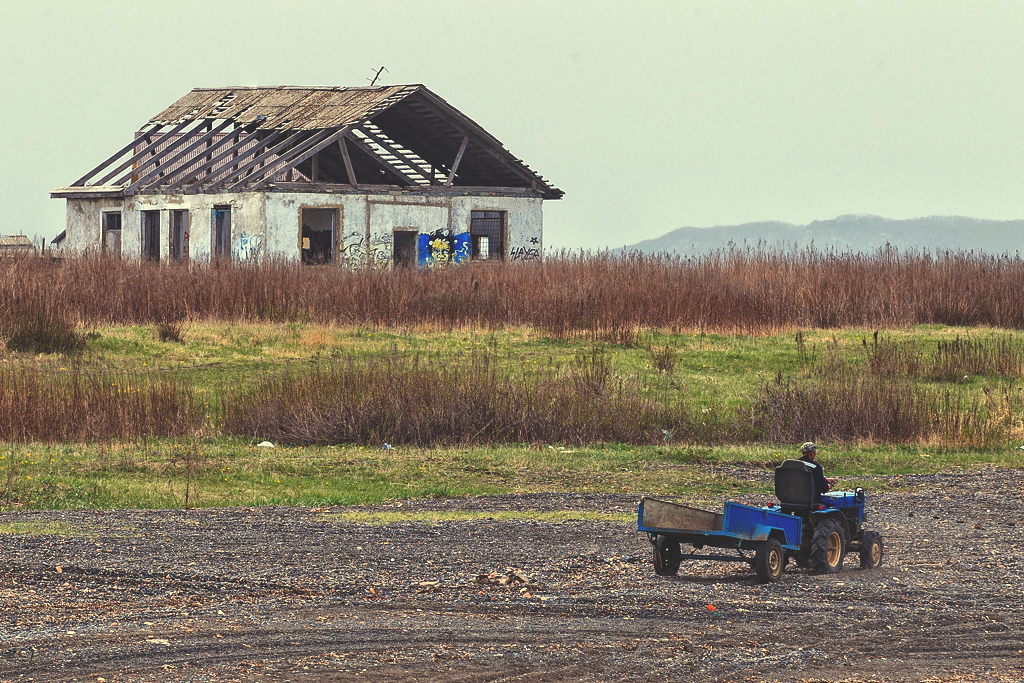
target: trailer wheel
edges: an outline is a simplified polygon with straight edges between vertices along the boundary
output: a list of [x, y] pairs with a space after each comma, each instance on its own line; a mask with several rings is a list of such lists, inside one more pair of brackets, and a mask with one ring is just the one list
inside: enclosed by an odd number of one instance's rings
[[840, 523], [834, 520], [825, 520], [815, 528], [811, 547], [811, 560], [816, 573], [825, 574], [837, 573], [841, 571], [846, 552], [846, 540], [844, 530]]
[[878, 567], [882, 564], [884, 552], [884, 543], [881, 534], [874, 532], [864, 532], [860, 546], [860, 566], [864, 569], [874, 569]]
[[668, 539], [665, 535], [659, 535], [652, 541], [653, 551], [653, 562], [655, 573], [660, 576], [673, 576], [677, 574], [681, 562], [679, 542]]
[[786, 555], [779, 542], [775, 539], [770, 539], [759, 544], [755, 554], [754, 567], [759, 581], [763, 583], [777, 582], [781, 577], [786, 566]]

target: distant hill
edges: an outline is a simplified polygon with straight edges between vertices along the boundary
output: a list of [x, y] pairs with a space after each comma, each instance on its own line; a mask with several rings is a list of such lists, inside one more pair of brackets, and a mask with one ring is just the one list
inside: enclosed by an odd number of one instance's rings
[[729, 245], [788, 249], [812, 247], [820, 251], [829, 250], [870, 253], [888, 244], [902, 251], [926, 249], [931, 252], [949, 250], [980, 251], [992, 254], [1024, 252], [1024, 220], [997, 221], [955, 216], [940, 216], [902, 220], [895, 220], [869, 215], [844, 215], [831, 220], [817, 221], [802, 226], [781, 222], [761, 222], [706, 228], [681, 227], [660, 237], [623, 247], [621, 252], [703, 254]]

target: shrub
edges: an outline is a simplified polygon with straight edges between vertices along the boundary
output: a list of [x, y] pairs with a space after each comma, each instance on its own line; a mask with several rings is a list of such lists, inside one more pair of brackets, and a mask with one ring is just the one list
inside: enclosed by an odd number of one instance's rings
[[184, 325], [179, 321], [168, 322], [164, 321], [157, 324], [156, 328], [158, 339], [163, 342], [175, 342], [180, 343], [184, 341]]
[[534, 442], [579, 444], [609, 442], [641, 444], [665, 443], [667, 431], [680, 441], [715, 443], [750, 437], [730, 417], [704, 412], [689, 404], [663, 405], [642, 396], [640, 389], [625, 381], [610, 383], [607, 363], [599, 347], [569, 368], [512, 371], [499, 371], [486, 353], [476, 353], [468, 364], [451, 366], [433, 365], [429, 358], [388, 356], [356, 361], [352, 358], [323, 369], [266, 378], [253, 389], [230, 392], [223, 397], [226, 432], [293, 444], [332, 444], [339, 443], [441, 445]]
[[83, 350], [87, 340], [86, 334], [78, 332], [68, 318], [67, 313], [56, 304], [37, 297], [25, 299], [14, 299], [4, 306], [0, 318], [0, 335], [9, 350], [36, 353], [51, 353], [74, 354]]
[[150, 379], [131, 376], [87, 375], [75, 370], [63, 375], [34, 369], [2, 369], [0, 373], [0, 441], [14, 442], [130, 439], [145, 436], [184, 436], [200, 432], [206, 425], [205, 412], [194, 400], [191, 390], [167, 379]]

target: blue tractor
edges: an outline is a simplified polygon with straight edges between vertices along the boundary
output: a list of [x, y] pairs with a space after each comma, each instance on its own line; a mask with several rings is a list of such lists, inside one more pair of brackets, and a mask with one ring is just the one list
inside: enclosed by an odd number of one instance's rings
[[[884, 552], [883, 538], [878, 532], [865, 530], [865, 494], [861, 487], [852, 492], [828, 492], [816, 500], [812, 468], [801, 460], [787, 460], [775, 469], [775, 491], [779, 504], [771, 503], [761, 508], [726, 501], [722, 514], [690, 506], [646, 497], [641, 501], [638, 511], [638, 529], [647, 533], [653, 547], [653, 561], [655, 572], [660, 575], [676, 575], [682, 561], [689, 559], [746, 562], [753, 566], [760, 582], [778, 581], [791, 557], [799, 567], [812, 568], [818, 573], [836, 573], [841, 571], [846, 554], [851, 551], [859, 552], [861, 568], [874, 569], [881, 565]], [[736, 555], [700, 553], [706, 547], [736, 550]], [[693, 545], [693, 552], [684, 554], [680, 548], [683, 543]], [[753, 551], [753, 557], [743, 551]]]

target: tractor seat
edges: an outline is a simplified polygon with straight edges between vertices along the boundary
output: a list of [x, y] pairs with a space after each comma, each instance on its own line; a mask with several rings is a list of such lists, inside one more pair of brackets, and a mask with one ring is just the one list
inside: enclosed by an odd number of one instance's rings
[[814, 500], [815, 488], [813, 471], [810, 465], [800, 460], [791, 459], [783, 462], [779, 467], [775, 468], [775, 495], [784, 507], [809, 509]]

